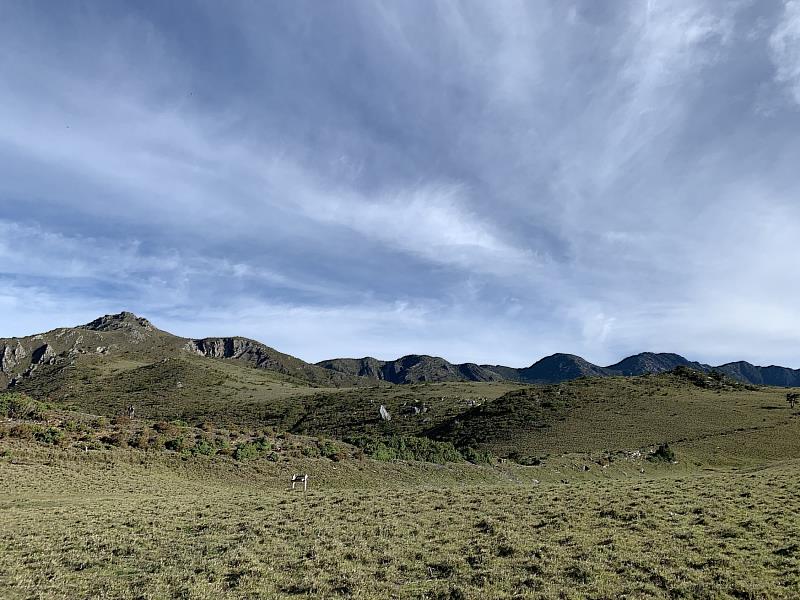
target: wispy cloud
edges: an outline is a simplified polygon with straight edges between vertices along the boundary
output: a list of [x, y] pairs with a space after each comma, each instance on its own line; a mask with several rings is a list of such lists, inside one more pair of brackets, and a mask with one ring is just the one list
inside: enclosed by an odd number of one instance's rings
[[769, 38], [769, 45], [776, 72], [775, 76], [777, 81], [785, 86], [796, 103], [800, 105], [800, 3], [795, 0], [785, 0], [784, 5], [783, 15]]
[[[800, 365], [791, 340], [800, 334], [793, 310], [795, 258], [792, 242], [800, 231], [796, 169], [800, 147], [793, 133], [800, 124], [799, 4], [693, 2], [605, 4], [579, 1], [542, 3], [356, 2], [346, 15], [331, 5], [187, 4], [179, 16], [172, 7], [111, 2], [82, 10], [31, 3], [0, 8], [0, 277], [4, 283], [0, 334], [33, 332], [62, 319], [88, 320], [99, 310], [133, 309], [187, 335], [234, 333], [252, 336], [311, 360], [341, 354], [439, 353], [456, 360], [526, 364], [551, 351], [570, 351], [602, 363], [642, 349], [678, 351], [702, 360], [746, 359]], [[781, 85], [796, 103], [764, 100]]]

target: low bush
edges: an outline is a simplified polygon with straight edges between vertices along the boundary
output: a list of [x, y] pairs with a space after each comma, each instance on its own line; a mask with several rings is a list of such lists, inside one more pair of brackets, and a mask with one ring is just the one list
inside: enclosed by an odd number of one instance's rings
[[204, 438], [197, 441], [192, 449], [192, 453], [196, 455], [200, 455], [209, 456], [213, 455], [217, 453], [217, 449], [215, 445], [210, 441]]
[[42, 420], [44, 417], [44, 409], [43, 405], [27, 395], [19, 393], [6, 393], [0, 395], [0, 416], [3, 416], [15, 419], [36, 420]]
[[179, 436], [166, 440], [163, 446], [168, 450], [176, 452], [181, 452], [189, 450], [190, 446], [188, 442], [184, 436], [180, 435]]
[[492, 464], [493, 460], [493, 457], [491, 453], [487, 451], [478, 450], [470, 447], [460, 449], [460, 452], [464, 459], [473, 464]]
[[160, 421], [153, 424], [152, 427], [158, 433], [174, 435], [177, 431], [177, 428], [172, 424], [168, 422], [164, 421]]
[[233, 455], [236, 460], [249, 460], [261, 457], [265, 455], [272, 450], [272, 445], [266, 438], [262, 437], [252, 441], [238, 443], [235, 449]]
[[666, 442], [661, 444], [647, 456], [647, 459], [652, 462], [675, 462], [675, 453]]
[[451, 442], [440, 442], [424, 438], [412, 436], [399, 436], [395, 435], [385, 439], [381, 439], [364, 436], [352, 438], [345, 440], [362, 449], [366, 455], [374, 459], [386, 461], [395, 460], [420, 461], [442, 464], [449, 462], [463, 462], [464, 458]]
[[346, 458], [348, 454], [333, 442], [328, 440], [318, 442], [319, 455], [323, 457], [337, 462]]
[[26, 423], [18, 424], [10, 428], [8, 435], [11, 437], [26, 440], [32, 439], [34, 435], [40, 428]]
[[128, 416], [124, 415], [118, 415], [113, 417], [111, 422], [115, 426], [122, 428], [128, 428], [131, 424], [131, 420]]
[[48, 427], [47, 429], [39, 430], [34, 432], [34, 438], [41, 443], [51, 445], [60, 445], [64, 442], [65, 434], [63, 430], [55, 427]]
[[105, 444], [117, 447], [124, 448], [128, 446], [128, 436], [125, 432], [117, 431], [101, 437], [100, 441]]

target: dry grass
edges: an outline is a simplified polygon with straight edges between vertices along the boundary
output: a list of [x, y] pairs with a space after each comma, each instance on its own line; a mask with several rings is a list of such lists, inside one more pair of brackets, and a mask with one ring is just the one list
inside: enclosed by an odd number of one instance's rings
[[[236, 465], [232, 462], [177, 458], [144, 465], [120, 451], [83, 457], [70, 451], [15, 448], [15, 459], [0, 459], [0, 586], [6, 598], [479, 598], [793, 598], [800, 595], [800, 526], [793, 509], [800, 499], [800, 464], [792, 462], [755, 471], [686, 475], [666, 467], [604, 479], [571, 476], [565, 485], [563, 467], [537, 485], [515, 475], [546, 470], [521, 468], [515, 473], [471, 466], [436, 467], [432, 465], [313, 461], [288, 465]], [[307, 496], [285, 490], [286, 475], [296, 468], [318, 473]]]

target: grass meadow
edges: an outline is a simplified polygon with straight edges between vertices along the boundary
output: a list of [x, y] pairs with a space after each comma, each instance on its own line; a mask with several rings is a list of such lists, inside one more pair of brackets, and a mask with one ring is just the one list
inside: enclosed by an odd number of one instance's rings
[[[20, 446], [0, 460], [0, 585], [4, 598], [400, 598], [793, 598], [800, 596], [800, 521], [795, 513], [800, 499], [800, 463], [789, 460], [758, 469], [693, 472], [636, 462], [608, 476], [566, 468], [510, 467], [506, 470], [470, 465], [389, 464], [368, 460], [337, 463], [315, 458], [298, 464], [238, 465], [231, 461], [172, 458], [138, 462], [129, 450], [98, 453], [88, 459], [68, 450], [42, 450]], [[308, 493], [287, 490], [288, 475], [295, 468], [314, 473]]]
[[[800, 598], [800, 417], [785, 401], [785, 389], [705, 389], [661, 375], [657, 378], [579, 382], [545, 388], [451, 385], [330, 392], [309, 399], [300, 435], [283, 432], [276, 426], [248, 430], [249, 417], [228, 429], [204, 423], [169, 422], [47, 409], [21, 396], [6, 396], [6, 422], [0, 426], [0, 595], [4, 600], [97, 598], [146, 599], [420, 598], [425, 599], [548, 598], [653, 598], [762, 599]], [[434, 424], [446, 439], [465, 440], [493, 453], [486, 463], [378, 460], [344, 441], [301, 434], [329, 416], [336, 430], [358, 420], [358, 406], [385, 403], [398, 413], [405, 402], [441, 403], [429, 412], [431, 422], [398, 417], [388, 433], [412, 435]], [[312, 475], [308, 492], [287, 489], [292, 472]], [[454, 420], [452, 412], [475, 396], [483, 401]], [[667, 441], [674, 456], [653, 454], [659, 441]], [[360, 431], [381, 434], [382, 425], [364, 421]], [[503, 453], [519, 449], [515, 460]], [[416, 391], [425, 398], [406, 398]]]

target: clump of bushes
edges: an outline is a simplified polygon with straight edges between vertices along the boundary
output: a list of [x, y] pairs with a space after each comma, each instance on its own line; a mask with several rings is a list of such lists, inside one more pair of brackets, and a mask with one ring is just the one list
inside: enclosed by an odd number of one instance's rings
[[518, 464], [525, 466], [539, 466], [543, 464], [543, 462], [541, 458], [534, 456], [527, 456], [523, 455], [516, 451], [509, 453], [507, 458], [512, 461]]
[[240, 443], [236, 445], [233, 456], [236, 460], [250, 460], [264, 456], [272, 451], [272, 444], [266, 438], [262, 437], [255, 440]]
[[647, 459], [652, 462], [666, 462], [670, 463], [675, 462], [676, 459], [674, 451], [669, 446], [667, 442], [661, 444], [647, 456]]
[[212, 438], [201, 436], [196, 440], [192, 450], [192, 454], [196, 455], [211, 456], [217, 453], [217, 448]]
[[128, 446], [128, 435], [124, 432], [120, 431], [116, 431], [101, 437], [100, 441], [105, 444], [117, 447], [124, 448]]
[[177, 427], [171, 423], [164, 421], [159, 421], [152, 425], [153, 430], [161, 434], [171, 435], [175, 435], [177, 431]]
[[48, 427], [48, 428], [35, 431], [33, 435], [36, 440], [41, 443], [51, 445], [61, 445], [65, 438], [64, 430], [54, 427]]
[[317, 442], [317, 446], [319, 451], [318, 455], [336, 462], [343, 460], [347, 457], [347, 453], [333, 442], [328, 440]]
[[482, 450], [478, 450], [471, 447], [461, 448], [460, 452], [464, 459], [473, 464], [492, 464], [494, 459], [494, 458], [490, 452]]
[[189, 444], [185, 437], [181, 435], [167, 440], [164, 445], [166, 449], [177, 452], [181, 452], [185, 451], [189, 449]]
[[27, 423], [23, 423], [15, 425], [10, 428], [8, 433], [9, 437], [25, 440], [32, 439], [35, 433], [39, 428]]
[[25, 394], [17, 393], [0, 394], [0, 416], [16, 419], [35, 420], [43, 420], [44, 416], [44, 409], [43, 405]]
[[347, 441], [362, 449], [366, 455], [374, 459], [384, 461], [399, 460], [431, 462], [441, 464], [449, 462], [463, 462], [464, 457], [451, 442], [440, 442], [424, 438], [412, 436], [401, 436], [395, 435], [384, 439], [380, 439], [364, 436], [348, 439]]

